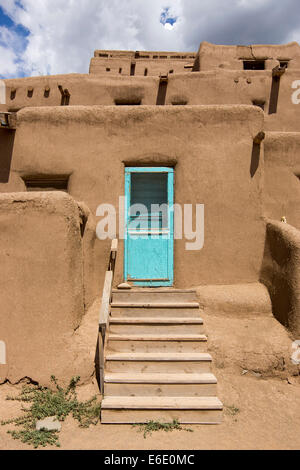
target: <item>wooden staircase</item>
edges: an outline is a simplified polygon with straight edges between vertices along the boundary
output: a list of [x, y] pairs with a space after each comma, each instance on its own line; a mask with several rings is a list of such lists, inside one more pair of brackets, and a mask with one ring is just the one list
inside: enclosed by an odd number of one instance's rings
[[152, 420], [164, 422], [169, 422], [175, 419], [182, 423], [216, 424], [221, 422], [222, 412], [222, 404], [216, 396], [217, 380], [211, 372], [211, 357], [206, 351], [207, 338], [205, 334], [195, 291], [191, 290], [165, 289], [150, 289], [141, 288], [129, 290], [113, 290], [111, 309], [106, 335], [104, 351], [104, 397], [102, 402], [101, 423], [140, 423]]

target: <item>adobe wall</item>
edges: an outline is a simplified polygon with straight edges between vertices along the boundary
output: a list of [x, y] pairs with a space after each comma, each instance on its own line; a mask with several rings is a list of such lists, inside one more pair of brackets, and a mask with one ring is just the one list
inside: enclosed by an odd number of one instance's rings
[[292, 42], [282, 45], [233, 45], [217, 45], [203, 41], [200, 45], [197, 55], [198, 62], [200, 71], [211, 70], [215, 68], [222, 68], [236, 70], [243, 70], [243, 60], [266, 60], [266, 69], [271, 69], [277, 65], [279, 65], [279, 61], [289, 60], [288, 68], [300, 68], [300, 45], [296, 42]]
[[124, 51], [102, 50], [96, 50], [94, 53], [94, 58], [91, 59], [89, 73], [100, 75], [98, 74], [111, 75], [116, 74], [124, 76], [132, 75], [131, 67], [134, 66], [133, 75], [143, 76], [147, 75], [157, 77], [161, 74], [174, 73], [181, 73], [189, 71], [193, 68], [196, 53], [188, 52], [141, 51]]
[[[126, 99], [130, 100], [139, 99], [145, 104], [155, 104], [159, 79], [152, 77], [103, 77], [75, 74], [62, 75], [41, 77], [35, 77], [5, 80], [6, 86], [6, 100], [8, 109], [12, 111], [16, 111], [24, 107], [57, 106], [61, 105], [62, 96], [58, 86], [61, 85], [64, 89], [68, 89], [71, 95], [70, 100], [70, 105], [111, 105], [115, 104], [115, 100], [122, 99]], [[28, 96], [28, 88], [33, 88], [32, 96]], [[45, 90], [48, 86], [49, 92], [45, 96]], [[13, 90], [15, 90], [15, 94], [11, 95]]]
[[[185, 240], [175, 240], [175, 285], [181, 287], [203, 284], [225, 284], [257, 281], [262, 259], [265, 227], [262, 217], [262, 189], [263, 151], [259, 157], [253, 150], [253, 138], [263, 127], [263, 113], [258, 107], [246, 106], [125, 107], [75, 107], [29, 108], [19, 111], [12, 165], [12, 171], [9, 184], [0, 186], [0, 191], [19, 190], [23, 183], [21, 176], [31, 174], [70, 174], [69, 191], [72, 197], [79, 201], [84, 201], [95, 216], [98, 204], [109, 203], [118, 208], [118, 197], [124, 194], [124, 165], [166, 165], [175, 166], [175, 203], [205, 204], [205, 245], [201, 251], [185, 251]], [[102, 286], [103, 276], [107, 262], [110, 243], [97, 240], [95, 244], [95, 256], [99, 278], [98, 286]], [[122, 280], [123, 262], [121, 243], [117, 269], [116, 284]]]
[[[165, 103], [167, 105], [196, 105], [243, 104], [264, 103], [265, 129], [269, 131], [300, 132], [299, 105], [292, 103], [292, 96], [297, 90], [291, 86], [295, 81], [300, 80], [300, 64], [298, 69], [287, 69], [280, 79], [278, 93], [272, 93], [272, 70], [232, 70], [222, 69], [199, 72], [193, 72], [169, 75]], [[115, 103], [126, 104], [156, 105], [159, 87], [159, 77], [150, 77], [136, 76], [132, 77], [108, 75], [85, 75], [71, 74], [67, 75], [44, 77], [36, 77], [5, 80], [7, 91], [6, 98], [7, 106], [10, 111], [16, 111], [24, 107], [57, 106], [61, 105], [61, 94], [57, 86], [60, 85], [70, 93], [70, 105], [114, 105]], [[28, 88], [33, 88], [32, 96], [28, 96]], [[45, 90], [49, 86], [49, 94], [45, 96]], [[270, 103], [275, 106], [276, 101], [276, 113]], [[10, 93], [15, 89], [15, 95]]]
[[[0, 226], [1, 279], [0, 302], [1, 307], [0, 324], [0, 339], [6, 343], [7, 365], [0, 365], [0, 383], [6, 380], [15, 383], [26, 377], [45, 385], [49, 384], [52, 373], [65, 384], [74, 375], [80, 375], [85, 382], [94, 372], [94, 358], [97, 333], [97, 316], [89, 310], [85, 316], [83, 253], [78, 204], [64, 192], [38, 193], [20, 193], [0, 194]], [[86, 328], [86, 323], [90, 324], [90, 331], [83, 341], [81, 337], [81, 327]]]
[[267, 132], [264, 142], [265, 165], [264, 188], [264, 212], [266, 217], [276, 220], [281, 220], [281, 217], [285, 216], [287, 220], [288, 224], [300, 229], [300, 133], [291, 133]]
[[274, 316], [293, 333], [295, 339], [298, 339], [300, 334], [300, 234], [299, 230], [288, 224], [272, 220], [269, 220], [267, 224], [265, 253], [261, 276], [262, 280], [268, 288], [272, 302]]

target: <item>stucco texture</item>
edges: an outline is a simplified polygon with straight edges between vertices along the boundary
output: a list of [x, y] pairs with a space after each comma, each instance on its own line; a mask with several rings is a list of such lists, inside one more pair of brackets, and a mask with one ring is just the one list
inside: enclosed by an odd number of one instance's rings
[[[164, 107], [79, 107], [75, 107], [29, 108], [19, 111], [12, 164], [11, 181], [18, 185], [22, 176], [40, 174], [70, 174], [68, 193], [77, 201], [84, 201], [95, 218], [98, 204], [107, 203], [115, 205], [118, 215], [119, 197], [124, 195], [124, 169], [126, 165], [160, 165], [175, 166], [175, 202], [181, 204], [205, 204], [205, 247], [199, 251], [185, 251], [185, 240], [175, 240], [175, 286], [185, 287], [198, 284], [253, 282], [258, 280], [263, 251], [265, 226], [262, 217], [262, 186], [263, 152], [259, 155], [253, 153], [253, 139], [263, 128], [263, 112], [255, 106], [226, 106]], [[95, 240], [95, 255], [97, 259], [98, 285], [101, 285], [111, 242]], [[117, 266], [116, 284], [122, 280], [123, 270], [122, 244], [121, 242]]]
[[[38, 193], [13, 193], [0, 195], [0, 226], [1, 279], [0, 300], [1, 307], [0, 324], [0, 339], [5, 342], [7, 351], [7, 365], [0, 365], [0, 380], [15, 383], [27, 377], [36, 382], [47, 385], [52, 374], [65, 383], [74, 375], [82, 375], [83, 382], [93, 374], [97, 329], [96, 312], [91, 308], [84, 317], [84, 281], [82, 239], [80, 229], [80, 221], [78, 205], [70, 196], [61, 192]], [[84, 342], [81, 335], [85, 329]]]
[[300, 231], [288, 224], [281, 222], [269, 220], [267, 226], [265, 253], [261, 276], [263, 282], [265, 283], [269, 290], [275, 317], [293, 333], [295, 339], [299, 339], [300, 335], [300, 317], [299, 313], [300, 309]]

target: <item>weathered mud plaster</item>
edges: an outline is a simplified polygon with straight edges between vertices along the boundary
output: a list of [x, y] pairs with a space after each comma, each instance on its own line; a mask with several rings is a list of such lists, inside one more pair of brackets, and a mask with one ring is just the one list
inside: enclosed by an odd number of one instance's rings
[[[222, 46], [202, 42], [198, 53], [140, 53], [138, 58], [134, 59], [135, 51], [95, 51], [95, 56], [91, 62], [90, 74], [72, 74], [41, 77], [31, 77], [5, 80], [6, 90], [6, 110], [17, 111], [25, 107], [59, 106], [61, 102], [61, 94], [59, 87], [67, 89], [70, 94], [69, 104], [73, 106], [78, 105], [88, 106], [95, 105], [156, 105], [160, 74], [168, 75], [165, 105], [192, 105], [247, 104], [251, 105], [259, 103], [265, 110], [265, 129], [272, 131], [300, 131], [300, 123], [298, 117], [298, 106], [293, 103], [291, 97], [295, 90], [291, 85], [300, 79], [300, 46], [295, 42], [283, 45]], [[273, 79], [272, 69], [282, 64], [288, 65], [280, 79], [280, 84], [275, 113], [269, 114]], [[264, 70], [243, 70], [243, 60], [263, 60], [265, 65]], [[136, 62], [134, 76], [129, 76], [132, 60]], [[28, 97], [28, 89], [33, 90]], [[147, 68], [147, 76], [143, 75]]]
[[239, 319], [245, 315], [272, 315], [272, 307], [270, 297], [267, 288], [262, 284], [258, 282], [256, 283], [239, 284], [229, 285], [207, 285], [196, 287], [200, 305], [204, 308], [206, 313], [216, 313], [225, 315], [230, 314], [235, 314]]
[[261, 279], [268, 288], [272, 301], [274, 316], [293, 333], [295, 339], [299, 339], [300, 335], [300, 232], [296, 228], [282, 222], [274, 221], [268, 221], [267, 226], [265, 253], [264, 262], [262, 268]]
[[216, 369], [225, 368], [237, 369], [240, 373], [259, 374], [258, 376], [268, 377], [275, 376], [286, 378], [299, 372], [299, 368], [293, 365], [291, 361], [291, 348], [293, 339], [289, 331], [276, 320], [273, 315], [270, 295], [266, 286], [260, 283], [248, 283], [250, 284], [227, 285], [210, 285], [197, 287], [199, 302], [203, 309], [202, 313], [209, 337], [208, 349], [216, 359], [215, 364]]
[[[274, 315], [295, 332], [299, 331], [298, 280], [298, 240], [300, 196], [300, 133], [299, 106], [291, 99], [300, 78], [300, 46], [296, 43], [281, 45], [219, 46], [204, 42], [197, 53], [118, 51], [95, 51], [88, 74], [73, 74], [5, 80], [6, 102], [0, 110], [16, 112], [17, 122], [16, 129], [0, 128], [0, 250], [2, 257], [0, 339], [7, 342], [8, 364], [0, 366], [0, 381], [7, 379], [13, 383], [27, 377], [47, 385], [52, 373], [67, 381], [71, 375], [78, 374], [86, 381], [93, 373], [99, 303], [111, 240], [101, 242], [96, 237], [96, 208], [103, 203], [111, 204], [118, 210], [120, 196], [124, 195], [124, 166], [172, 166], [175, 171], [175, 202], [182, 204], [205, 204], [205, 232], [204, 249], [194, 252], [185, 250], [185, 240], [176, 240], [174, 253], [175, 287], [199, 286], [200, 300], [216, 323], [209, 326], [210, 332], [216, 332], [215, 346], [223, 349], [225, 359], [229, 364], [235, 352], [239, 366], [259, 370], [261, 357], [267, 358], [261, 370], [280, 369], [283, 361], [287, 362], [289, 338], [284, 327], [271, 317], [270, 300], [265, 288], [257, 282], [262, 279], [270, 290]], [[68, 195], [61, 193], [26, 193], [25, 177], [39, 176], [68, 175]], [[275, 102], [272, 96], [273, 68], [283, 64], [288, 65], [281, 77]], [[116, 269], [115, 286], [123, 281], [123, 243], [121, 239]], [[232, 334], [222, 344], [222, 326], [217, 319], [219, 313], [228, 319]], [[165, 76], [165, 106], [156, 106], [161, 73]], [[242, 61], [264, 61], [264, 70], [246, 70]], [[279, 221], [284, 215], [291, 227], [273, 224], [268, 225], [266, 246], [266, 217]], [[247, 315], [251, 316], [251, 337], [251, 342], [242, 332]], [[61, 90], [68, 90], [68, 100], [62, 103]], [[267, 135], [260, 143], [254, 142], [257, 135], [261, 135]], [[254, 341], [256, 327], [261, 333]]]
[[[166, 157], [171, 164], [176, 163], [175, 203], [184, 204], [205, 204], [205, 245], [202, 251], [188, 253], [185, 249], [185, 240], [175, 240], [175, 286], [186, 287], [203, 283], [225, 283], [254, 282], [258, 279], [263, 250], [265, 226], [262, 217], [262, 189], [263, 153], [254, 176], [250, 172], [253, 156], [253, 139], [263, 128], [263, 111], [257, 107], [237, 105], [233, 106], [218, 106], [154, 107], [150, 106], [128, 107], [90, 107], [28, 108], [19, 112], [12, 167], [13, 175], [62, 173], [70, 174], [69, 193], [74, 199], [85, 202], [95, 217], [97, 206], [103, 202], [111, 204], [118, 210], [120, 196], [124, 195], [124, 164], [129, 162], [143, 164], [152, 156], [158, 164], [166, 164]], [[93, 285], [101, 286], [107, 260], [110, 240], [102, 242], [96, 239], [94, 246], [95, 274]], [[117, 286], [123, 279], [123, 259], [121, 242], [118, 259], [115, 283]]]
[[264, 210], [265, 216], [275, 220], [280, 220], [284, 216], [289, 224], [300, 229], [300, 183], [299, 179], [300, 173], [300, 133], [268, 132], [264, 141], [265, 170], [264, 181]]
[[[93, 372], [93, 362], [97, 333], [97, 319], [93, 325], [93, 330], [85, 337], [83, 346], [77, 347], [82, 343], [80, 328], [84, 313], [83, 270], [82, 243], [78, 205], [69, 195], [61, 192], [49, 193], [13, 193], [0, 195], [0, 225], [1, 279], [0, 302], [1, 306], [0, 325], [0, 338], [5, 342], [7, 350], [7, 366], [0, 366], [0, 382], [7, 380], [14, 384], [26, 376], [42, 384], [49, 384], [50, 375], [54, 374], [64, 382], [78, 372], [85, 381]], [[89, 311], [85, 318], [85, 324], [92, 315]]]

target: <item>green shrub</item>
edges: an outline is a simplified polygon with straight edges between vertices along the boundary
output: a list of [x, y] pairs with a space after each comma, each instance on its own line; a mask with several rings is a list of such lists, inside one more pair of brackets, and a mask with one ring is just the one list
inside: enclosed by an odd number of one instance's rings
[[71, 414], [79, 423], [79, 427], [89, 427], [89, 425], [97, 423], [100, 417], [100, 405], [97, 401], [96, 395], [87, 401], [79, 402], [77, 398], [76, 387], [80, 380], [80, 376], [72, 378], [66, 390], [59, 386], [55, 377], [51, 375], [51, 380], [55, 385], [55, 391], [40, 386], [24, 385], [19, 395], [15, 397], [8, 396], [6, 400], [13, 400], [32, 404], [29, 408], [22, 407], [22, 416], [1, 422], [2, 425], [14, 424], [16, 427], [20, 427], [20, 430], [9, 430], [8, 432], [12, 437], [37, 448], [40, 446], [54, 445], [59, 447], [58, 431], [36, 430], [36, 424], [38, 420], [42, 420], [48, 417], [55, 417], [60, 421], [64, 421], [67, 416]]
[[168, 423], [164, 423], [156, 421], [150, 421], [144, 424], [134, 424], [133, 427], [137, 427], [139, 428], [139, 432], [143, 432], [144, 436], [144, 438], [146, 438], [148, 434], [152, 435], [152, 432], [157, 431], [163, 430], [167, 432], [169, 432], [175, 430], [184, 430], [188, 432], [193, 432], [193, 430], [191, 429], [182, 427], [178, 421], [178, 420], [174, 419], [172, 422]]

